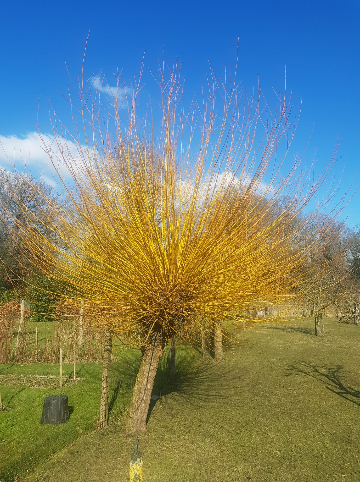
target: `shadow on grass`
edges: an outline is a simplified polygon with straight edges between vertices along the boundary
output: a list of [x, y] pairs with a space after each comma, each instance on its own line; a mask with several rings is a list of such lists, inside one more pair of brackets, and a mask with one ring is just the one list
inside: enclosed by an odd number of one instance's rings
[[121, 380], [119, 380], [116, 385], [113, 392], [109, 405], [108, 410], [110, 415], [118, 396], [122, 382], [121, 384]]
[[17, 391], [17, 392], [13, 394], [9, 400], [8, 399], [7, 405], [10, 405], [10, 402], [18, 395], [28, 387], [25, 386], [21, 388]]
[[[228, 365], [225, 361], [215, 363], [210, 354], [207, 354], [204, 358], [199, 354], [195, 352], [190, 352], [189, 348], [179, 346], [176, 350], [175, 376], [171, 379], [168, 362], [169, 352], [165, 352], [159, 364], [154, 384], [153, 395], [164, 396], [174, 393], [182, 397], [183, 401], [193, 404], [200, 405], [212, 403], [217, 404], [222, 400], [225, 402], [230, 397], [234, 398], [241, 383], [241, 376], [239, 376], [239, 371]], [[147, 417], [147, 423], [150, 418], [152, 411], [157, 403], [162, 401], [159, 399], [155, 400], [151, 400]]]
[[301, 327], [280, 326], [269, 326], [268, 329], [281, 330], [281, 331], [292, 332], [296, 332], [309, 335], [315, 335], [314, 330], [309, 328]]
[[[111, 374], [110, 378], [117, 381], [117, 385], [120, 383], [125, 390], [133, 387], [139, 370], [141, 359], [141, 355], [140, 350], [132, 350], [111, 364]], [[116, 386], [113, 390], [118, 392], [120, 388]]]
[[114, 386], [109, 404], [109, 415], [113, 410], [121, 388], [125, 391], [132, 391], [138, 373], [141, 360], [140, 352], [137, 349], [128, 353], [127, 356], [124, 356], [115, 361], [111, 365], [111, 369], [110, 380], [116, 381]]
[[[154, 384], [152, 395], [164, 396], [173, 393], [180, 395], [190, 403], [209, 403], [212, 399], [215, 404], [221, 399], [226, 400], [231, 392], [240, 384], [238, 373], [222, 362], [215, 363], [209, 352], [203, 357], [198, 347], [191, 348], [186, 344], [178, 343], [176, 347], [176, 354], [175, 373], [173, 379], [170, 375], [168, 360], [170, 354], [169, 345], [165, 350], [158, 367]], [[140, 366], [141, 358], [140, 350], [134, 350], [112, 363], [110, 379], [114, 384], [109, 406], [109, 414], [113, 411], [115, 404], [120, 392], [132, 392]], [[147, 422], [156, 404], [161, 399], [151, 400], [147, 417]], [[224, 340], [224, 345], [228, 349], [238, 347], [239, 343]], [[226, 358], [227, 349], [223, 356]]]
[[332, 367], [324, 366], [322, 367], [303, 361], [295, 365], [295, 364], [288, 367], [286, 376], [289, 376], [300, 373], [311, 377], [325, 384], [327, 389], [348, 401], [360, 406], [360, 391], [346, 384], [341, 379], [345, 379], [345, 375], [341, 376], [342, 365], [336, 365]]
[[3, 375], [7, 369], [8, 370], [10, 369], [16, 364], [12, 363], [10, 364], [9, 362], [8, 366], [4, 367], [6, 368], [2, 367], [1, 366], [0, 373], [2, 375]]

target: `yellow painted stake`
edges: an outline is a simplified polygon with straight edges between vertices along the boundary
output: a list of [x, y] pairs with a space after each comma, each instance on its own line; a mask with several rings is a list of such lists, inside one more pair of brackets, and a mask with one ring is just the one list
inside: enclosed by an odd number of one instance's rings
[[134, 450], [131, 457], [130, 466], [130, 482], [143, 482], [142, 470], [142, 466], [143, 464], [141, 454], [139, 448], [139, 441], [140, 440], [136, 439]]

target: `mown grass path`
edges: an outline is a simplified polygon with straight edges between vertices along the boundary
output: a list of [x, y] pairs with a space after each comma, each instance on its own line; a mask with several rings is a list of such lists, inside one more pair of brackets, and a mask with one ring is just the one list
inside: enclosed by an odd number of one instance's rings
[[[176, 385], [173, 389], [164, 385], [161, 370], [154, 392], [162, 390], [161, 397], [154, 406], [149, 419], [147, 433], [140, 438], [140, 446], [143, 457], [144, 482], [250, 481], [255, 482], [360, 481], [360, 379], [359, 370], [360, 348], [360, 327], [325, 319], [325, 337], [314, 337], [313, 320], [291, 321], [280, 325], [262, 324], [249, 331], [237, 331], [236, 338], [242, 344], [229, 346], [223, 362], [216, 364], [210, 358], [203, 362], [199, 356], [191, 369], [186, 362], [185, 350], [178, 349]], [[79, 438], [71, 445], [55, 455], [24, 480], [28, 482], [52, 481], [63, 482], [127, 482], [132, 442], [124, 437], [122, 417], [103, 431], [95, 431]]]

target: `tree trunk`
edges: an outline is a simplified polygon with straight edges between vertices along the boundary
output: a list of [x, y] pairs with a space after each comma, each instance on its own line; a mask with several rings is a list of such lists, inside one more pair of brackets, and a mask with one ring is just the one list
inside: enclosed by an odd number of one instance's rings
[[353, 314], [353, 323], [356, 325], [360, 324], [359, 323], [359, 312], [358, 307], [356, 303], [354, 303]]
[[84, 305], [84, 301], [85, 300], [81, 299], [80, 313], [79, 326], [79, 330], [78, 345], [80, 349], [83, 342], [83, 317]]
[[318, 336], [322, 336], [324, 333], [323, 317], [323, 313], [322, 312], [318, 312], [320, 313], [315, 314], [315, 335]]
[[171, 344], [169, 362], [169, 373], [171, 381], [173, 381], [175, 377], [175, 358], [176, 354], [175, 341], [175, 337], [174, 335], [171, 339]]
[[127, 435], [132, 435], [146, 431], [146, 422], [154, 381], [160, 359], [163, 353], [164, 348], [161, 344], [160, 334], [156, 333], [154, 337], [153, 342], [143, 350], [143, 355], [133, 391], [126, 428]]
[[206, 353], [206, 342], [205, 331], [203, 326], [201, 326], [201, 344], [202, 356], [205, 357]]
[[214, 335], [214, 360], [217, 362], [222, 360], [223, 356], [222, 336], [221, 321], [216, 324]]
[[106, 330], [105, 335], [105, 344], [103, 360], [102, 386], [101, 389], [100, 415], [99, 424], [101, 429], [108, 425], [109, 405], [109, 393], [110, 371], [111, 360], [112, 346], [112, 336], [110, 332]]

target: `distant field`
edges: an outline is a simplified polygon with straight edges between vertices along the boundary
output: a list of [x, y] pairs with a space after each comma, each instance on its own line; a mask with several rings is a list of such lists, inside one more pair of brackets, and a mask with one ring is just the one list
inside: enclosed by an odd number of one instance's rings
[[[348, 325], [325, 318], [325, 337], [314, 337], [313, 319], [287, 322], [277, 325], [266, 323], [247, 331], [237, 330], [234, 336], [241, 344], [231, 343], [223, 362], [215, 364], [209, 356], [203, 361], [200, 354], [191, 352], [187, 346], [180, 346], [177, 353], [176, 382], [172, 389], [167, 383], [165, 353], [153, 392], [162, 396], [152, 404], [147, 433], [140, 437], [140, 447], [143, 457], [144, 482], [262, 481], [291, 482], [318, 481], [360, 481], [360, 377], [359, 370], [360, 326]], [[6, 440], [3, 444], [3, 454], [11, 454], [12, 429], [19, 441], [18, 431], [7, 426], [8, 417], [16, 415], [22, 424], [23, 442], [16, 455], [3, 458], [1, 481], [13, 481], [14, 469], [30, 475], [20, 481], [97, 482], [127, 481], [133, 441], [124, 437], [123, 426], [140, 358], [137, 350], [124, 350], [112, 369], [112, 394], [116, 393], [108, 429], [95, 430], [100, 393], [101, 366], [87, 363], [78, 373], [83, 380], [66, 384], [61, 393], [67, 394], [72, 411], [69, 422], [58, 426], [43, 426], [39, 425], [44, 395], [61, 392], [57, 390], [5, 385], [1, 387], [4, 402], [11, 410], [0, 414], [0, 430], [2, 435], [6, 427]], [[26, 367], [0, 365], [0, 373], [36, 373], [36, 364]], [[48, 365], [48, 373], [57, 373], [58, 365]], [[23, 412], [30, 413], [30, 406], [33, 415], [24, 417]], [[71, 373], [71, 365], [65, 369]]]

